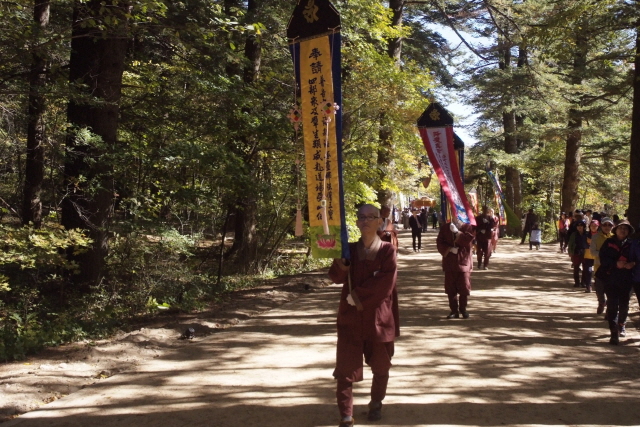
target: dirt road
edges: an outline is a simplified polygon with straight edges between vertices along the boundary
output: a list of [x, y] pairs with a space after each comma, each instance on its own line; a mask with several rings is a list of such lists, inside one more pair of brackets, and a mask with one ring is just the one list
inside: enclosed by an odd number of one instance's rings
[[[371, 373], [365, 370], [365, 381], [355, 386], [355, 425], [406, 426], [640, 426], [640, 373], [638, 332], [630, 321], [627, 336], [617, 348], [608, 344], [608, 328], [601, 315], [595, 315], [596, 297], [573, 288], [568, 258], [549, 245], [536, 252], [514, 242], [501, 241], [488, 271], [474, 271], [472, 278], [473, 290], [469, 304], [470, 319], [444, 319], [448, 311], [439, 256], [435, 249], [435, 232], [427, 233], [422, 254], [410, 252], [410, 233], [403, 232], [400, 239], [399, 280], [402, 337], [398, 340], [382, 421], [368, 424], [365, 415]], [[336, 339], [334, 321], [340, 287], [334, 285], [317, 290], [227, 330], [158, 351], [134, 369], [122, 372], [5, 423], [1, 427], [114, 426], [153, 427], [192, 426], [223, 427], [338, 426], [332, 374]], [[632, 321], [638, 321], [636, 297], [632, 298]]]

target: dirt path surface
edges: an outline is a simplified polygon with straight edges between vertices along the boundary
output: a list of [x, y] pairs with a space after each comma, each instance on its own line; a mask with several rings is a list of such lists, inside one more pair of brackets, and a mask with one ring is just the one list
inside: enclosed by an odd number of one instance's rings
[[[448, 310], [439, 258], [435, 248], [435, 233], [429, 232], [421, 254], [410, 252], [410, 233], [401, 232], [398, 281], [402, 324], [381, 422], [367, 423], [365, 414], [372, 374], [365, 370], [365, 381], [354, 386], [356, 425], [403, 426], [640, 426], [640, 363], [637, 303], [634, 296], [627, 336], [617, 348], [608, 344], [608, 328], [601, 315], [595, 315], [596, 297], [573, 288], [568, 258], [550, 245], [533, 252], [513, 241], [501, 241], [488, 271], [473, 271], [473, 290], [469, 304], [470, 319], [445, 319]], [[89, 348], [79, 346], [80, 358], [68, 352], [48, 363], [4, 365], [0, 371], [0, 400], [25, 378], [33, 377], [33, 388], [58, 384], [61, 398], [5, 423], [1, 427], [86, 426], [192, 426], [223, 427], [338, 426], [332, 372], [335, 354], [335, 315], [340, 286], [326, 286], [317, 275], [287, 284], [291, 289], [272, 288], [273, 302], [258, 298], [252, 313], [220, 320], [236, 326], [223, 329], [212, 316], [147, 328]], [[190, 324], [211, 326], [193, 341], [175, 339]], [[101, 372], [97, 360], [108, 361], [114, 370]], [[85, 388], [71, 377], [84, 374]], [[136, 352], [129, 350], [133, 341]]]

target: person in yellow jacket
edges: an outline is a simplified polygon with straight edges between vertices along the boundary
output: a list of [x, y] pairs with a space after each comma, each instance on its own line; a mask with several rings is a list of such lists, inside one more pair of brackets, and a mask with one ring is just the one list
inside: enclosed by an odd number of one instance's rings
[[590, 250], [591, 245], [593, 237], [597, 236], [599, 227], [600, 225], [598, 220], [593, 220], [589, 222], [587, 234], [587, 244], [588, 246], [585, 250], [583, 263], [582, 264], [584, 269], [582, 279], [582, 283], [585, 288], [585, 293], [590, 293], [592, 290], [592, 279], [594, 272], [594, 267], [595, 259], [593, 255]]
[[[605, 241], [614, 235], [611, 231], [614, 223], [610, 218], [606, 217], [601, 220], [601, 221], [598, 233], [592, 236], [589, 251], [594, 260], [594, 275], [600, 265], [599, 251]], [[603, 314], [606, 304], [604, 289], [604, 282], [596, 277], [595, 278], [595, 291], [598, 301], [597, 314]]]

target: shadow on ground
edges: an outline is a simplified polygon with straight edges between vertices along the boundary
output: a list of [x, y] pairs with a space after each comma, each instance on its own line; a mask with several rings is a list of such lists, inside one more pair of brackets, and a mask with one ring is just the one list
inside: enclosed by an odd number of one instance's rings
[[[577, 426], [638, 426], [640, 418], [640, 368], [638, 362], [638, 333], [632, 328], [620, 347], [609, 346], [606, 325], [601, 315], [595, 315], [596, 295], [573, 290], [568, 258], [555, 252], [555, 246], [532, 252], [513, 241], [502, 241], [487, 271], [475, 271], [472, 277], [473, 288], [469, 309], [472, 318], [446, 320], [447, 304], [442, 287], [443, 276], [434, 243], [435, 232], [426, 233], [423, 252], [414, 254], [410, 249], [410, 234], [400, 233], [399, 280], [402, 334], [397, 343], [391, 380], [380, 426]], [[184, 345], [166, 350], [134, 371], [119, 374], [7, 423], [6, 427], [75, 426], [274, 426], [336, 426], [338, 417], [334, 402], [332, 373], [335, 351], [335, 313], [340, 286], [330, 286], [304, 296], [237, 326]], [[367, 370], [364, 382], [355, 386], [357, 425], [371, 425], [364, 416], [371, 376]]]

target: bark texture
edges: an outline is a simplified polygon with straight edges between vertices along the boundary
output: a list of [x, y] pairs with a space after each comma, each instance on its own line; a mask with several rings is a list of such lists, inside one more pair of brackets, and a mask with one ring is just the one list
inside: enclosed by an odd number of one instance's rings
[[[583, 117], [582, 103], [580, 102], [569, 110], [568, 133], [567, 133], [565, 157], [564, 171], [562, 191], [562, 202], [561, 211], [568, 212], [575, 209], [578, 200], [579, 172], [581, 160], [581, 152]], [[571, 75], [571, 82], [576, 88], [582, 84], [586, 71], [586, 63], [588, 48], [588, 41], [586, 36], [579, 32], [576, 37], [576, 47], [574, 52], [573, 65], [573, 69]]]
[[[635, 66], [633, 86], [634, 93], [633, 98], [632, 125], [630, 147], [630, 166], [629, 203], [628, 218], [631, 224], [638, 230], [640, 222], [640, 166], [640, 134], [640, 23], [638, 21], [636, 31], [636, 47]], [[636, 0], [636, 9], [640, 9], [640, 0]]]
[[[70, 81], [78, 91], [68, 104], [67, 116], [72, 127], [66, 139], [65, 178], [67, 192], [62, 205], [62, 222], [66, 229], [85, 229], [93, 240], [92, 248], [84, 254], [71, 256], [79, 263], [81, 273], [75, 280], [85, 286], [99, 284], [105, 259], [108, 251], [108, 240], [107, 235], [113, 209], [114, 198], [113, 165], [103, 157], [117, 149], [117, 135], [122, 79], [128, 42], [125, 14], [128, 6], [115, 0], [107, 2], [109, 12], [119, 20], [120, 24], [116, 26], [107, 26], [107, 31], [101, 32], [89, 27], [82, 28], [80, 24], [90, 18], [102, 18], [100, 10], [104, 2], [94, 0], [86, 3], [75, 2], [74, 9], [70, 65]], [[86, 128], [101, 141], [88, 143], [78, 133]]]
[[25, 180], [23, 190], [22, 224], [26, 225], [30, 223], [39, 228], [42, 222], [42, 205], [41, 196], [44, 177], [44, 168], [45, 128], [44, 117], [46, 110], [46, 100], [44, 92], [46, 86], [49, 63], [45, 50], [39, 48], [40, 39], [49, 22], [50, 12], [50, 1], [39, 1], [34, 6], [34, 12], [35, 34], [32, 55], [32, 66], [30, 72], [30, 82], [28, 116], [27, 141], [25, 164]]

